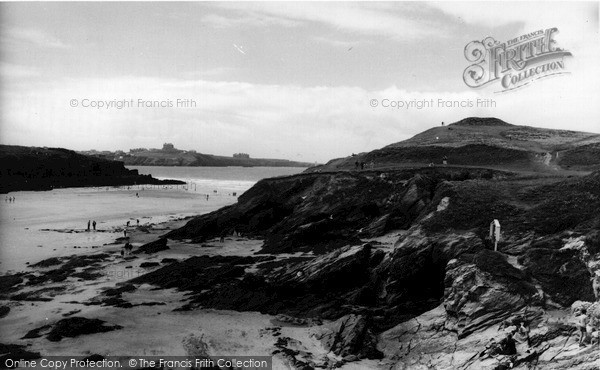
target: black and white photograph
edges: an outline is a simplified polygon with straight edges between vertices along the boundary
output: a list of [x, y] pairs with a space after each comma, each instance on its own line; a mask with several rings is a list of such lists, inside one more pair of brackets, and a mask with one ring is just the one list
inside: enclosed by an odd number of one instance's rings
[[0, 1], [0, 369], [95, 370], [99, 369], [440, 370], [600, 370], [600, 1], [265, 1], [38, 1]]

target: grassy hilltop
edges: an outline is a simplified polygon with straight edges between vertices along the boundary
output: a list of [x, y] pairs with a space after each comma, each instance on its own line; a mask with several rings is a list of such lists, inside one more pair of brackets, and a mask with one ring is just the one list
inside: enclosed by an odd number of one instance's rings
[[543, 172], [568, 171], [591, 171], [600, 169], [600, 134], [575, 131], [547, 129], [513, 125], [496, 118], [484, 118], [470, 117], [451, 124], [432, 128], [420, 133], [409, 139], [366, 153], [332, 160], [323, 166], [309, 169], [309, 171], [324, 171], [354, 168], [356, 161], [368, 164], [373, 163], [376, 168], [435, 164], [440, 166], [445, 155], [448, 160], [448, 165], [465, 166], [482, 166], [491, 168]]

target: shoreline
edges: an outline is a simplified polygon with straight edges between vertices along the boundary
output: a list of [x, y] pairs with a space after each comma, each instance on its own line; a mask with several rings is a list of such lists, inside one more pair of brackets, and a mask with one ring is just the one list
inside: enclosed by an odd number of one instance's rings
[[[135, 289], [127, 289], [119, 296], [127, 305], [108, 305], [105, 293], [129, 286], [129, 280], [174, 262], [201, 255], [222, 256], [249, 256], [260, 249], [263, 241], [227, 236], [223, 244], [216, 239], [209, 240], [202, 246], [179, 241], [169, 241], [169, 249], [157, 253], [120, 256], [124, 238], [117, 238], [111, 243], [83, 254], [49, 259], [30, 265], [28, 271], [15, 274], [23, 277], [23, 282], [10, 289], [0, 305], [11, 310], [2, 319], [3, 330], [0, 343], [21, 345], [23, 350], [43, 356], [51, 355], [73, 356], [83, 358], [93, 355], [114, 359], [148, 355], [165, 356], [190, 356], [191, 348], [203, 342], [214, 356], [273, 356], [273, 369], [286, 368], [295, 360], [281, 350], [292, 348], [306, 352], [304, 357], [325, 359], [327, 352], [313, 336], [317, 328], [305, 324], [297, 325], [286, 323], [287, 318], [258, 313], [202, 308], [184, 311], [178, 310], [191, 297], [183, 290], [157, 288], [147, 284], [136, 285]], [[81, 317], [92, 320], [102, 320], [105, 325], [121, 327], [117, 330], [83, 335], [72, 338], [64, 337], [58, 341], [50, 341], [45, 328], [65, 319]], [[141, 246], [156, 240], [171, 230], [184, 224], [189, 217], [153, 224], [148, 227], [133, 227], [127, 240], [134, 245], [134, 252]], [[75, 262], [82, 261], [92, 264], [77, 267], [73, 270], [78, 277], [67, 276], [64, 280], [52, 281], [52, 274], [46, 279], [28, 287], [28, 281]], [[344, 361], [341, 357], [329, 354], [333, 361]], [[286, 344], [281, 344], [281, 338], [285, 338]]]

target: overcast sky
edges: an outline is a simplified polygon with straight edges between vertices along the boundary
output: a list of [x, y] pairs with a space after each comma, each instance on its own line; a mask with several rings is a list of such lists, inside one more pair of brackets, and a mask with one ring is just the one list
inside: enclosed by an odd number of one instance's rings
[[[408, 138], [443, 121], [452, 122], [468, 116], [494, 116], [511, 123], [541, 127], [600, 132], [600, 43], [597, 2], [481, 3], [406, 3], [293, 3], [0, 3], [0, 143], [7, 144], [105, 150], [160, 147], [168, 141], [178, 148], [223, 155], [244, 151], [252, 156], [323, 162], [329, 159], [378, 148]], [[498, 84], [477, 89], [466, 86], [461, 75], [468, 64], [463, 52], [467, 43], [490, 36], [502, 42], [526, 33], [557, 26], [557, 44], [574, 55], [565, 59], [566, 75], [538, 80], [517, 91], [498, 93]], [[399, 109], [381, 107], [382, 100], [473, 100], [479, 98], [495, 99], [496, 107]], [[121, 109], [85, 107], [93, 101], [120, 101], [133, 99], [133, 106]], [[172, 101], [173, 107], [140, 108], [137, 100]], [[177, 98], [194, 100], [195, 107], [176, 107]], [[380, 104], [372, 108], [371, 99], [377, 99]]]

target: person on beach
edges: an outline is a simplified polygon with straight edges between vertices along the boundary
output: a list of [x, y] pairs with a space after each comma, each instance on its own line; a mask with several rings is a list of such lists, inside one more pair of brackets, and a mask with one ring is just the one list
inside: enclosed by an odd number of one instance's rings
[[124, 237], [127, 237], [127, 229], [124, 229], [123, 231]]
[[528, 348], [530, 345], [530, 339], [529, 334], [530, 330], [529, 327], [525, 326], [525, 322], [521, 321], [516, 333], [515, 338], [519, 343], [527, 344]]
[[127, 221], [126, 224], [127, 227], [131, 226], [130, 225], [130, 221]]
[[91, 222], [92, 221], [88, 220], [87, 227], [87, 231], [90, 231], [90, 226]]
[[95, 219], [92, 223], [93, 229], [95, 232], [96, 230], [96, 223]]
[[516, 345], [516, 343], [511, 333], [507, 333], [505, 338], [499, 343], [502, 351], [502, 354], [507, 355], [513, 355], [517, 354]]
[[139, 193], [136, 192], [136, 197], [139, 198]]
[[585, 308], [583, 308], [579, 311], [580, 313], [577, 317], [577, 324], [580, 334], [579, 346], [581, 347], [585, 346], [585, 342], [587, 338], [587, 327], [588, 321], [587, 312]]
[[136, 223], [138, 227], [139, 225], [139, 219], [136, 219]]

